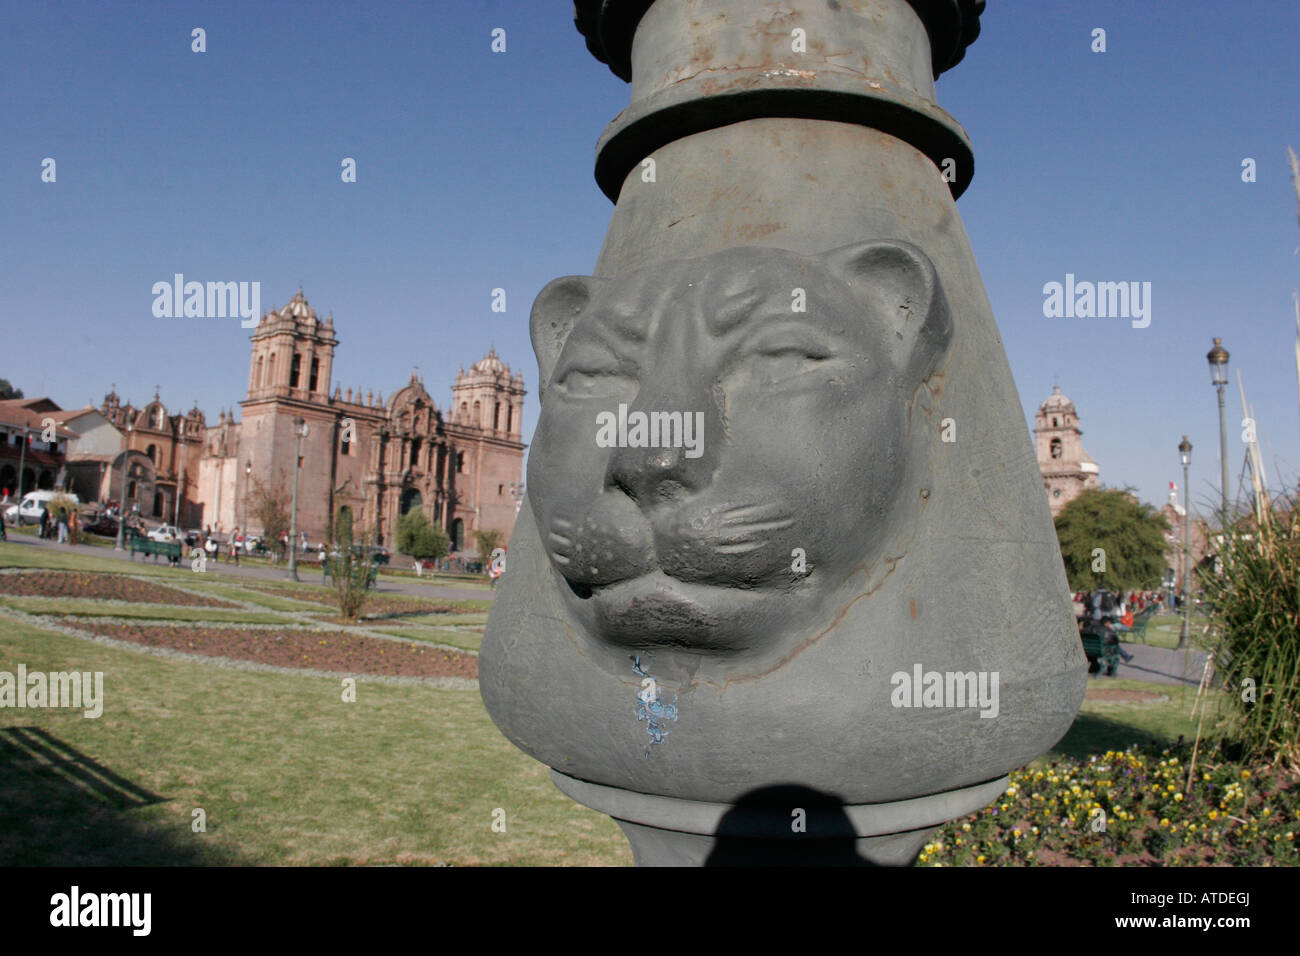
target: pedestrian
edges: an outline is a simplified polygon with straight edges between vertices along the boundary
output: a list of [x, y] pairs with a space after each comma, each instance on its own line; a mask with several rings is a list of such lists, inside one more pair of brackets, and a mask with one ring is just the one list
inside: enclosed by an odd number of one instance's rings
[[7, 533], [5, 527], [5, 523], [3, 510], [0, 510], [0, 541], [7, 541]]
[[68, 517], [65, 509], [60, 509], [58, 517], [58, 543], [67, 543], [69, 534]]
[[70, 543], [74, 546], [79, 545], [79, 533], [80, 527], [79, 516], [77, 512], [72, 511], [69, 521], [69, 525]]
[[216, 540], [210, 535], [205, 540], [204, 549], [211, 560], [216, 563], [219, 551]]
[[239, 528], [234, 527], [230, 540], [230, 554], [237, 566], [239, 565], [240, 551], [243, 550], [243, 539]]
[[50, 517], [48, 509], [42, 508], [39, 524], [38, 537], [45, 540], [49, 537], [50, 523]]

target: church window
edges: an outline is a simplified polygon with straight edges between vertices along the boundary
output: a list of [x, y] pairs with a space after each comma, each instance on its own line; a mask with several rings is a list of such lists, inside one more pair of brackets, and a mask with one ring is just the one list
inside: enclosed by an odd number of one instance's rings
[[309, 384], [309, 390], [314, 392], [317, 391], [318, 384], [319, 362], [317, 358], [313, 357], [311, 361]]
[[294, 389], [299, 385], [301, 361], [301, 355], [295, 352], [292, 357], [289, 386]]
[[259, 356], [257, 360], [255, 383], [254, 381], [255, 387], [262, 387], [265, 385], [264, 370], [264, 357]]
[[512, 418], [513, 406], [508, 404], [506, 408], [506, 432], [512, 432]]
[[350, 453], [350, 445], [351, 443], [345, 432], [341, 438], [340, 453], [343, 456], [348, 456]]
[[1052, 459], [1061, 459], [1063, 452], [1063, 447], [1060, 438], [1056, 438], [1051, 440], [1050, 452]]
[[1058, 419], [1054, 416], [1051, 421], [1052, 427], [1058, 427]]
[[150, 460], [157, 463], [156, 454], [157, 450], [154, 444], [147, 445], [146, 453]]
[[421, 442], [418, 438], [412, 441], [410, 453], [410, 467], [417, 467], [419, 463], [419, 456], [421, 448]]
[[473, 413], [472, 424], [474, 427], [481, 428], [482, 426], [481, 403], [479, 401], [475, 401], [473, 405]]
[[459, 451], [456, 455], [456, 472], [459, 474], [465, 474], [464, 457], [464, 453]]
[[495, 431], [500, 429], [500, 421], [501, 405], [498, 401], [494, 406], [493, 430]]

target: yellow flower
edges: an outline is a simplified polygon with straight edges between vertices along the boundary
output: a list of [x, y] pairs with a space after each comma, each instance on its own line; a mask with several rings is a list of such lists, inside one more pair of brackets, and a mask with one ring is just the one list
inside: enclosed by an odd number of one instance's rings
[[1264, 808], [1261, 815], [1266, 817], [1271, 814], [1271, 808]]
[[977, 862], [981, 864], [985, 862], [985, 856], [981, 855], [980, 854], [977, 858]]
[[1168, 818], [1163, 818], [1159, 821], [1159, 825], [1163, 827], [1169, 826], [1169, 822]]
[[1184, 795], [1180, 792], [1175, 794], [1174, 798], [1175, 802], [1180, 802], [1184, 800]]
[[1249, 770], [1242, 770], [1241, 774], [1241, 778], [1244, 780], [1250, 778], [1251, 774]]

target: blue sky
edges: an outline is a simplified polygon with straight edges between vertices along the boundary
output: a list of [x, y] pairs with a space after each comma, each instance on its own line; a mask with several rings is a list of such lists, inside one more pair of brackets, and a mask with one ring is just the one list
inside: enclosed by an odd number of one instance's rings
[[[261, 281], [263, 308], [286, 302], [301, 283], [313, 306], [336, 317], [335, 383], [391, 393], [417, 364], [434, 399], [445, 409], [456, 369], [494, 347], [527, 380], [526, 435], [537, 422], [536, 367], [526, 333], [531, 299], [550, 278], [592, 269], [612, 210], [591, 177], [595, 141], [627, 101], [629, 89], [587, 53], [566, 4], [521, 0], [438, 0], [422, 3], [0, 3], [0, 323], [7, 343], [0, 376], [71, 408], [100, 400], [111, 384], [139, 404], [158, 386], [173, 410], [197, 401], [210, 418], [244, 397], [249, 335], [235, 319], [155, 319], [151, 285], [171, 278]], [[1208, 503], [1218, 483], [1218, 412], [1203, 356], [1219, 334], [1245, 378], [1272, 483], [1294, 483], [1300, 464], [1292, 289], [1300, 285], [1300, 233], [1284, 148], [1300, 146], [1300, 6], [1290, 0], [1135, 3], [1124, 0], [990, 0], [980, 39], [939, 85], [939, 102], [967, 128], [976, 149], [975, 183], [959, 202], [1028, 418], [1058, 380], [1083, 417], [1084, 441], [1107, 485], [1133, 485], [1146, 501], [1164, 503], [1168, 480], [1182, 481], [1175, 448], [1185, 432], [1195, 445], [1192, 497]], [[1042, 285], [1065, 278], [1152, 283], [1152, 324], [1139, 330], [1123, 319], [1045, 319]], [[1243, 452], [1234, 370], [1229, 455], [1235, 483]], [[342, 158], [357, 159], [357, 183], [340, 182]], [[190, 52], [192, 28], [206, 29], [207, 53]], [[57, 160], [57, 183], [41, 183], [42, 158]], [[1092, 29], [1107, 30], [1107, 53], [1090, 52]], [[507, 53], [490, 52], [494, 27], [507, 30]], [[1241, 160], [1257, 160], [1257, 182], [1242, 183]], [[506, 313], [490, 311], [494, 287], [507, 290]]]

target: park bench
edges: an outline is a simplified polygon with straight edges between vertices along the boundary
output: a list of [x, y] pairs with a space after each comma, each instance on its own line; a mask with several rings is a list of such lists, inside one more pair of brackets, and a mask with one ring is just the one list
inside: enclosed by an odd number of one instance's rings
[[1135, 615], [1133, 626], [1122, 633], [1126, 633], [1135, 639], [1140, 640], [1145, 644], [1146, 642], [1146, 630], [1157, 610], [1156, 606], [1152, 605]]
[[152, 554], [156, 564], [159, 554], [174, 562], [179, 562], [182, 555], [183, 547], [182, 542], [158, 542], [143, 536], [132, 535], [129, 544], [130, 552], [129, 556], [132, 561], [135, 554], [139, 553], [147, 555]]
[[1106, 645], [1103, 632], [1085, 627], [1081, 634], [1084, 651], [1090, 663], [1089, 673], [1095, 673], [1099, 671], [1106, 676], [1112, 676], [1116, 674], [1120, 659], [1118, 643]]
[[[365, 585], [367, 589], [374, 587], [376, 583], [378, 571], [378, 564], [372, 561], [367, 564]], [[327, 582], [334, 574], [334, 560], [326, 555], [322, 560], [323, 584]], [[358, 570], [361, 563], [360, 559], [354, 557], [353, 562], [354, 574]]]

